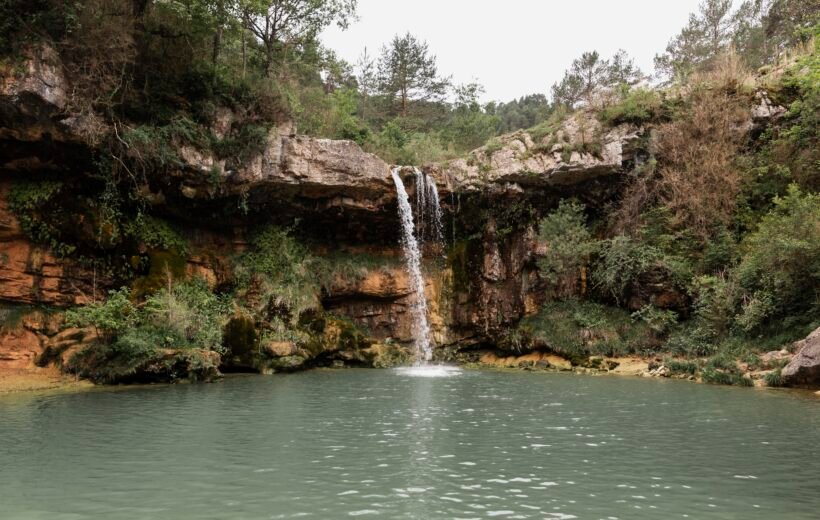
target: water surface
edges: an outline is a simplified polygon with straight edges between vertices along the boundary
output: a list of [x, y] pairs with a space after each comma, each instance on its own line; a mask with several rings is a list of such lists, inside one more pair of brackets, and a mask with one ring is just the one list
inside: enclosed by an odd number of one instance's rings
[[233, 378], [218, 384], [136, 388], [44, 396], [23, 395], [0, 397], [0, 517], [4, 519], [160, 519], [397, 518], [610, 519], [677, 518], [710, 519], [816, 519], [820, 510], [820, 400], [803, 394], [709, 386], [673, 381], [505, 372], [466, 372], [446, 378], [423, 378], [377, 370], [316, 371], [284, 376]]

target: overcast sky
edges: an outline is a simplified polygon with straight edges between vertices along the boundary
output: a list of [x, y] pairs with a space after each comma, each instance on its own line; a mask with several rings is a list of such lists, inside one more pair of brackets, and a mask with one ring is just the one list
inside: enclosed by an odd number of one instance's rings
[[589, 50], [597, 50], [606, 57], [623, 47], [645, 72], [652, 72], [653, 56], [664, 49], [669, 39], [685, 25], [689, 13], [696, 11], [699, 0], [416, 0], [359, 0], [359, 19], [344, 32], [335, 27], [324, 32], [323, 41], [341, 57], [354, 64], [365, 47], [375, 56], [383, 44], [397, 34], [409, 31], [427, 42], [437, 58], [440, 73], [453, 76], [455, 84], [478, 80], [487, 89], [484, 99], [506, 101], [531, 93], [547, 93], [550, 85], [559, 80], [574, 58]]

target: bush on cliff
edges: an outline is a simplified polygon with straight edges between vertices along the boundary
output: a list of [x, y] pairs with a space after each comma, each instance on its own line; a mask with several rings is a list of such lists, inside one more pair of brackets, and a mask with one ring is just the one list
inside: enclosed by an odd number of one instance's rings
[[539, 224], [539, 239], [547, 244], [547, 249], [544, 255], [539, 259], [538, 264], [541, 274], [551, 282], [555, 282], [562, 277], [571, 274], [576, 273], [589, 262], [589, 257], [596, 249], [596, 244], [587, 227], [584, 206], [577, 202], [569, 200], [562, 200], [557, 209], [546, 216]]
[[[68, 310], [66, 318], [66, 325], [80, 327], [92, 326], [99, 332], [101, 341], [74, 355], [69, 361], [69, 369], [97, 381], [114, 382], [134, 375], [145, 366], [160, 359], [169, 359], [171, 351], [212, 352], [219, 353], [223, 351], [222, 334], [232, 305], [225, 297], [213, 294], [203, 280], [174, 284], [148, 297], [141, 306], [130, 301], [130, 290], [125, 288], [110, 292], [107, 300]], [[202, 356], [198, 354], [190, 354], [196, 358]], [[209, 358], [212, 363], [218, 356]]]
[[271, 317], [284, 313], [285, 321], [296, 322], [303, 312], [320, 306], [319, 297], [321, 293], [321, 273], [326, 271], [323, 260], [311, 254], [307, 248], [291, 236], [290, 231], [274, 226], [269, 226], [255, 235], [248, 251], [238, 256], [235, 261], [235, 274], [237, 286], [237, 296], [250, 308], [259, 314], [267, 314]]

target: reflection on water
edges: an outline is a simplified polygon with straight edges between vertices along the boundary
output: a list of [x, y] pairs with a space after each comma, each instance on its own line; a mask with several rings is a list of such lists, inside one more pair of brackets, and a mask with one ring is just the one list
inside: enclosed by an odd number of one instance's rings
[[0, 519], [172, 519], [369, 518], [599, 518], [814, 519], [820, 504], [820, 401], [797, 394], [717, 387], [667, 381], [562, 375], [463, 371], [449, 377], [418, 377], [399, 371], [318, 371], [287, 376], [235, 378], [219, 384], [148, 388], [35, 397], [0, 398]]
[[462, 369], [456, 366], [440, 365], [418, 365], [416, 366], [402, 367], [394, 369], [397, 374], [401, 376], [416, 377], [449, 377], [456, 376], [462, 373]]

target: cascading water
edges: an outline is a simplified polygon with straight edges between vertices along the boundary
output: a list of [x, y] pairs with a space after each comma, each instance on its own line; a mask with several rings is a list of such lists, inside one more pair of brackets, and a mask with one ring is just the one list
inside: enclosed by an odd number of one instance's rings
[[416, 226], [419, 245], [422, 250], [428, 237], [440, 244], [443, 243], [443, 236], [444, 232], [442, 220], [442, 210], [440, 204], [438, 190], [434, 180], [424, 173], [418, 168], [414, 168], [415, 180], [416, 208]]
[[[404, 184], [399, 174], [400, 167], [392, 169], [391, 174], [397, 190], [398, 208], [402, 231], [401, 242], [406, 261], [406, 265], [410, 280], [411, 288], [417, 297], [412, 309], [414, 316], [414, 341], [416, 353], [416, 364], [420, 365], [429, 361], [432, 357], [433, 344], [427, 317], [427, 302], [424, 290], [424, 282], [421, 269], [422, 254], [414, 230], [414, 223], [412, 209]], [[424, 214], [424, 209], [419, 204], [420, 197], [417, 197], [417, 207], [419, 214]]]

